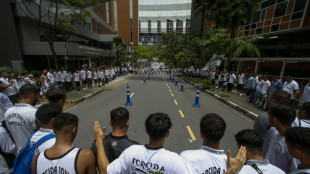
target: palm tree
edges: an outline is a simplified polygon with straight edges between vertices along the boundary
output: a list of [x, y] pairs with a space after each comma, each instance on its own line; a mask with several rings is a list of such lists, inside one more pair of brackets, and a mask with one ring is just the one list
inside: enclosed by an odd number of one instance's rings
[[260, 52], [259, 50], [254, 43], [257, 38], [255, 37], [248, 38], [244, 37], [244, 38], [233, 39], [231, 40], [229, 45], [226, 50], [226, 54], [228, 57], [228, 64], [230, 63], [231, 59], [231, 58], [252, 57], [256, 57], [260, 58]]

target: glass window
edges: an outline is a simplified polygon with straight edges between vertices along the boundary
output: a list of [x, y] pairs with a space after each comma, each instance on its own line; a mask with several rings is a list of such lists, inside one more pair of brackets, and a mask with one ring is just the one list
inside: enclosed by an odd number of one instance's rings
[[254, 23], [259, 22], [261, 14], [261, 11], [257, 11], [253, 13], [252, 19], [252, 23]]
[[291, 19], [292, 20], [294, 20], [299, 19], [303, 17], [303, 11], [295, 13], [293, 13]]
[[256, 34], [262, 34], [263, 28], [257, 28], [256, 30]]
[[148, 20], [148, 33], [152, 32], [151, 31], [151, 22], [152, 21]]
[[167, 20], [167, 33], [173, 31], [173, 21], [169, 20]]
[[97, 33], [100, 34], [100, 25], [101, 24], [97, 23]]
[[157, 21], [157, 33], [161, 33], [161, 21]]
[[261, 3], [261, 9], [274, 5], [276, 2], [276, 0], [268, 0]]
[[250, 29], [250, 25], [246, 25], [245, 28], [245, 30], [249, 30]]
[[139, 33], [141, 33], [141, 21], [139, 19]]
[[260, 21], [264, 21], [266, 16], [266, 8], [262, 10], [261, 14]]
[[286, 1], [280, 4], [277, 4], [275, 10], [273, 18], [274, 16], [274, 18], [285, 15], [287, 7], [288, 2]]
[[272, 25], [271, 28], [271, 32], [278, 31], [279, 29], [279, 24], [275, 24], [277, 25]]
[[186, 20], [186, 33], [189, 33], [190, 25], [190, 20]]
[[293, 12], [296, 12], [304, 10], [306, 5], [307, 0], [296, 0], [295, 3], [294, 9]]
[[248, 36], [249, 34], [249, 30], [245, 31], [245, 36]]
[[284, 0], [277, 0], [277, 3], [280, 3], [286, 1]]
[[252, 24], [251, 27], [251, 29], [255, 29], [257, 25], [256, 24]]
[[176, 27], [176, 31], [180, 33], [181, 35], [183, 32], [183, 21], [179, 20], [177, 20]]

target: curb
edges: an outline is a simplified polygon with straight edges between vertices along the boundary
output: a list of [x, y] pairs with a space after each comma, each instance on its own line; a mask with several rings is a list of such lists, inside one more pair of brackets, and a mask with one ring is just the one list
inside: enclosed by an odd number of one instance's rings
[[109, 89], [114, 88], [114, 87], [119, 85], [129, 80], [129, 79], [134, 77], [135, 76], [131, 76], [126, 78], [125, 78], [119, 81], [114, 83], [107, 86], [105, 86], [101, 89], [95, 92], [96, 93], [89, 94], [79, 99], [70, 101], [68, 101], [64, 104], [76, 104], [88, 99], [89, 99], [102, 92], [107, 89]]
[[[216, 94], [215, 94], [208, 90], [202, 88], [201, 90], [212, 96], [222, 102], [233, 108], [249, 117], [252, 119], [256, 119], [258, 116], [258, 115], [250, 111], [249, 111], [242, 107], [234, 103], [223, 98]], [[183, 79], [183, 80], [192, 85], [197, 87], [199, 86], [191, 82], [186, 79]]]

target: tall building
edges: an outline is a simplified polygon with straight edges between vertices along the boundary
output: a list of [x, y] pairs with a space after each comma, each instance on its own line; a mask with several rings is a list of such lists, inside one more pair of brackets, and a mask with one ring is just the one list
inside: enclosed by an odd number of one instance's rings
[[[94, 57], [98, 58], [102, 61], [114, 60], [115, 54], [113, 50], [113, 38], [120, 36], [123, 41], [123, 47], [129, 52], [132, 44], [138, 44], [138, 0], [100, 0], [96, 3], [87, 3], [82, 7], [60, 5], [59, 10], [61, 11], [60, 15], [66, 16], [68, 11], [75, 10], [85, 9], [90, 12], [90, 16], [84, 21], [77, 22], [73, 31], [63, 30], [57, 32], [57, 37], [54, 46], [57, 57], [58, 68], [65, 67], [72, 71], [76, 68], [80, 68], [82, 64], [86, 64], [93, 65], [92, 58]], [[35, 18], [20, 4], [20, 0], [0, 0], [0, 20], [3, 25], [0, 30], [0, 49], [1, 53], [0, 65], [11, 67], [15, 69], [41, 70], [44, 68], [56, 68], [56, 64], [48, 43], [46, 39], [35, 22]], [[43, 4], [49, 4], [51, 0], [42, 0]], [[43, 11], [48, 9], [48, 6], [43, 6]], [[50, 11], [55, 14], [55, 8]], [[50, 26], [46, 20], [46, 27]], [[34, 14], [38, 11], [34, 10]]]
[[172, 31], [176, 31], [181, 34], [185, 34], [189, 32], [190, 25], [191, 11], [191, 4], [192, 0], [139, 0], [139, 45], [156, 45], [161, 42], [161, 34], [166, 33]]

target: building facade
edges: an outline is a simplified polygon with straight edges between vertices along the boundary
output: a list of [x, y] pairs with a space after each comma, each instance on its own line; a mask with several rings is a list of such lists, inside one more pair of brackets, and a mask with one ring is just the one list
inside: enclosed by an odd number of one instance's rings
[[161, 34], [166, 33], [172, 31], [176, 31], [181, 34], [185, 34], [189, 32], [190, 27], [191, 9], [191, 4], [192, 0], [139, 0], [139, 45], [156, 45], [161, 42]]
[[[114, 60], [115, 54], [113, 50], [113, 38], [118, 36], [122, 37], [123, 45], [126, 50], [130, 49], [134, 42], [138, 43], [138, 13], [137, 8], [138, 4], [137, 0], [101, 0], [96, 4], [87, 4], [83, 8], [90, 12], [90, 16], [85, 21], [77, 22], [73, 31], [65, 30], [57, 32], [57, 37], [54, 46], [57, 57], [58, 68], [64, 67], [72, 71], [84, 64], [95, 65], [91, 60], [95, 57], [103, 61]], [[0, 63], [3, 66], [8, 66], [16, 69], [39, 70], [46, 68], [56, 68], [56, 63], [47, 41], [39, 29], [38, 25], [34, 22], [35, 18], [31, 16], [23, 6], [21, 6], [19, 1], [9, 0], [4, 0], [0, 2], [1, 22], [7, 27], [1, 27], [0, 38], [2, 56]], [[68, 11], [82, 9], [78, 7], [71, 6], [69, 10], [65, 5], [60, 5], [61, 16], [66, 16]], [[44, 0], [43, 3], [49, 4], [49, 0]], [[48, 9], [47, 5], [42, 11]], [[48, 20], [45, 24], [49, 27]], [[51, 14], [56, 10], [52, 9]], [[127, 28], [133, 28], [129, 31]]]

